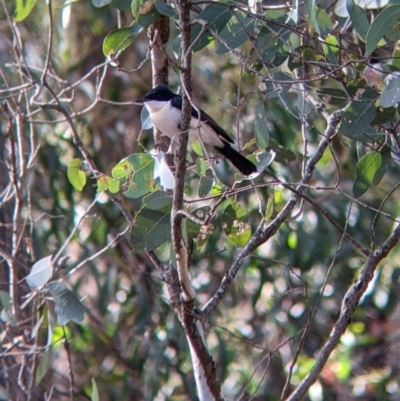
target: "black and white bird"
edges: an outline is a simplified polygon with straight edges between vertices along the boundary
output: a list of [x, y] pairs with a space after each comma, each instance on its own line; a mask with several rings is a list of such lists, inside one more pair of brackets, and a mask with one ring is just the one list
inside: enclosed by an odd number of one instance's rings
[[[197, 110], [192, 106], [190, 126], [188, 133], [188, 141], [191, 143], [200, 140], [203, 144], [211, 146], [226, 158], [243, 174], [247, 176], [257, 172], [256, 166], [231, 146], [234, 142], [228, 134], [217, 124], [215, 120], [202, 110], [198, 109], [200, 113], [200, 118]], [[173, 140], [177, 141], [179, 136], [180, 130], [182, 106], [182, 97], [174, 93], [168, 88], [164, 86], [159, 86], [146, 93], [142, 99], [138, 99], [137, 102], [143, 103], [149, 112], [151, 120], [154, 126], [164, 134]]]

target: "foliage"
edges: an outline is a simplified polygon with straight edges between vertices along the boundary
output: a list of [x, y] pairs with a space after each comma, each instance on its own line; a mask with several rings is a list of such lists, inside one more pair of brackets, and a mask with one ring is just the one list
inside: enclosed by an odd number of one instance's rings
[[[354, 0], [335, 2], [306, 0], [303, 5], [280, 8], [253, 2], [248, 5], [234, 1], [191, 5], [191, 38], [193, 99], [230, 133], [236, 133], [236, 145], [260, 168], [258, 176], [244, 177], [197, 142], [187, 155], [181, 232], [191, 260], [191, 283], [196, 293], [194, 311], [203, 310], [208, 350], [215, 362], [217, 376], [226, 399], [283, 399], [295, 392], [314, 369], [323, 349], [352, 301], [355, 307], [343, 327], [348, 327], [304, 397], [312, 400], [348, 398], [368, 400], [395, 399], [399, 374], [397, 351], [399, 270], [396, 263], [399, 172], [399, 5], [393, 1], [370, 4]], [[177, 252], [172, 240], [175, 212], [172, 192], [175, 182], [165, 154], [154, 154], [149, 117], [132, 101], [150, 89], [152, 49], [160, 44], [150, 36], [161, 17], [170, 21], [164, 52], [169, 56], [171, 88], [180, 89], [182, 34], [179, 29], [180, 2], [128, 0], [85, 2], [2, 2], [1, 71], [2, 118], [0, 144], [0, 239], [0, 348], [3, 358], [0, 369], [0, 399], [46, 399], [197, 400], [187, 336], [173, 309], [163, 266], [177, 267]], [[378, 269], [366, 270], [375, 254], [378, 263], [392, 251]]]

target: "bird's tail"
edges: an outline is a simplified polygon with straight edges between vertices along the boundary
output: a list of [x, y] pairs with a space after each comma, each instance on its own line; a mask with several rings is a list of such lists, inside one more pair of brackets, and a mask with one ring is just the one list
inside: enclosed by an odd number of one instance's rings
[[258, 171], [255, 165], [241, 154], [230, 146], [229, 144], [225, 144], [223, 148], [217, 147], [214, 148], [231, 162], [242, 174], [248, 176]]

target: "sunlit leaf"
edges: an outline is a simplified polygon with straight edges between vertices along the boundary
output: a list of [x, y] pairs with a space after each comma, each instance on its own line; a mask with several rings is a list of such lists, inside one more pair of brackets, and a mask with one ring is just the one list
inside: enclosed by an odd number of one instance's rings
[[199, 177], [203, 177], [205, 175], [207, 168], [207, 167], [206, 163], [204, 159], [199, 157], [199, 158], [196, 159], [196, 172]]
[[325, 42], [322, 47], [323, 47], [324, 53], [327, 58], [331, 63], [336, 64], [337, 64], [337, 56], [339, 53], [339, 44], [337, 39], [336, 36], [332, 35], [328, 35], [325, 40]]
[[110, 185], [110, 177], [106, 176], [101, 176], [97, 181], [97, 193], [100, 193], [109, 189]]
[[78, 323], [82, 322], [84, 318], [84, 307], [75, 295], [60, 281], [55, 281], [48, 283], [46, 287], [52, 295], [54, 299], [55, 305], [55, 312], [57, 316], [57, 322], [61, 325], [65, 325], [72, 320]]
[[231, 242], [235, 245], [240, 246], [244, 246], [249, 240], [251, 236], [251, 228], [248, 219], [248, 215], [246, 210], [240, 205], [236, 203], [232, 203], [226, 207], [222, 215], [221, 220], [221, 224], [224, 231], [227, 236]]
[[16, 0], [15, 3], [15, 8], [13, 18], [14, 21], [17, 22], [23, 21], [24, 19], [28, 17], [35, 5], [37, 0]]
[[103, 52], [104, 56], [108, 57], [112, 56], [118, 52], [126, 49], [133, 42], [143, 29], [143, 26], [135, 22], [129, 27], [122, 28], [111, 31], [105, 38], [103, 42]]
[[117, 178], [121, 179], [125, 178], [126, 179], [132, 171], [132, 167], [131, 162], [130, 164], [126, 158], [122, 160], [112, 169], [111, 174], [113, 178]]
[[121, 187], [121, 181], [118, 179], [111, 179], [109, 185], [109, 189], [110, 193], [115, 194], [119, 192]]
[[99, 401], [100, 399], [97, 384], [94, 378], [91, 379], [92, 386], [91, 401]]
[[86, 176], [84, 172], [81, 168], [82, 166], [82, 161], [79, 159], [73, 159], [69, 164], [67, 170], [67, 176], [69, 181], [74, 188], [79, 191], [82, 191], [86, 183]]
[[268, 198], [267, 204], [264, 217], [265, 221], [269, 221], [272, 216], [274, 210], [273, 205], [273, 200], [272, 198]]
[[53, 274], [53, 266], [51, 262], [52, 255], [46, 257], [39, 260], [32, 266], [30, 274], [26, 277], [26, 281], [28, 285], [32, 288], [38, 288], [44, 285], [49, 281]]

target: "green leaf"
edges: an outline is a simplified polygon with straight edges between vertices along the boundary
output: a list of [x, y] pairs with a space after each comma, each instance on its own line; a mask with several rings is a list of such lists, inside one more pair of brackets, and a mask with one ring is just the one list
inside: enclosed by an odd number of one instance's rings
[[133, 253], [140, 253], [145, 250], [150, 251], [154, 250], [171, 238], [170, 212], [164, 213], [157, 211], [146, 209], [142, 209], [136, 217], [131, 230], [131, 235], [130, 239], [132, 247]]
[[141, 170], [134, 174], [127, 190], [123, 194], [128, 198], [132, 199], [136, 199], [141, 197], [151, 192], [155, 189], [155, 182], [153, 178], [153, 167]]
[[131, 9], [131, 5], [132, 1], [130, 0], [111, 0], [113, 6], [117, 9], [122, 11], [126, 11]]
[[103, 53], [105, 57], [110, 57], [117, 53], [117, 52], [125, 50], [128, 46], [132, 44], [133, 42], [143, 29], [143, 26], [135, 22], [129, 27], [114, 30], [109, 33], [105, 38], [103, 42]]
[[[232, 14], [230, 10], [226, 5], [220, 4], [216, 4], [212, 3], [207, 6], [197, 17], [197, 19], [207, 21], [210, 29], [217, 33], [221, 32], [231, 18]], [[203, 32], [203, 36], [197, 40], [195, 46], [193, 47], [193, 51], [196, 52], [207, 46], [210, 42], [214, 40], [210, 34], [204, 33]], [[197, 39], [200, 32], [201, 32], [202, 26], [198, 24], [192, 27], [191, 32], [191, 40], [193, 41]]]
[[35, 5], [37, 0], [16, 0], [15, 3], [15, 8], [14, 12], [13, 19], [16, 22], [20, 22], [24, 20], [24, 19], [28, 17]]
[[396, 22], [393, 27], [387, 32], [386, 36], [387, 40], [393, 41], [397, 41], [400, 40], [400, 22]]
[[353, 101], [345, 111], [340, 127], [340, 133], [350, 138], [360, 141], [371, 141], [374, 136], [370, 134], [376, 133], [370, 125], [375, 118], [377, 113], [373, 97], [377, 95], [371, 91], [365, 90], [363, 98]]
[[400, 5], [393, 5], [385, 9], [375, 18], [368, 31], [366, 38], [366, 55], [370, 55], [375, 49], [379, 42], [384, 36], [400, 18]]
[[97, 181], [97, 193], [100, 193], [104, 191], [109, 190], [110, 184], [110, 177], [106, 176], [101, 176]]
[[156, 0], [155, 7], [156, 9], [159, 13], [168, 17], [174, 17], [175, 15], [175, 9], [170, 6], [170, 5], [165, 3], [158, 0], [157, 2]]
[[277, 71], [273, 73], [273, 79], [276, 83], [276, 88], [281, 92], [279, 93], [284, 94], [289, 91], [292, 85], [293, 77], [289, 74], [281, 71]]
[[[253, 34], [255, 23], [254, 18], [250, 17], [246, 17], [246, 14], [242, 13], [237, 13], [226, 25], [220, 34], [220, 38], [224, 40], [229, 47], [234, 49], [244, 44], [249, 38]], [[216, 51], [217, 54], [221, 54], [225, 53], [229, 51], [229, 49], [220, 43], [218, 43]]]
[[126, 160], [129, 162], [132, 167], [134, 172], [146, 167], [153, 162], [153, 160], [152, 156], [147, 153], [135, 153], [128, 156]]
[[158, 19], [161, 15], [157, 10], [153, 1], [152, 0], [148, 1], [140, 0], [132, 0], [132, 15], [136, 18], [138, 23], [144, 26], [149, 26]]
[[36, 386], [40, 384], [43, 378], [48, 370], [49, 366], [49, 360], [51, 349], [49, 347], [45, 352], [40, 359], [40, 360], [35, 373], [35, 384]]
[[339, 52], [339, 44], [336, 37], [333, 35], [328, 35], [325, 40], [325, 42], [323, 45], [323, 50], [325, 55], [329, 61], [333, 64], [337, 64], [337, 56]]
[[200, 141], [196, 141], [191, 144], [192, 148], [192, 149], [196, 155], [203, 157], [205, 156], [204, 153], [203, 147]]
[[375, 118], [371, 123], [371, 126], [380, 125], [384, 124], [388, 122], [393, 118], [396, 113], [396, 109], [397, 108], [393, 107], [388, 108], [378, 107], [377, 110], [377, 114]]
[[319, 28], [322, 35], [325, 36], [331, 33], [333, 28], [330, 16], [327, 13], [323, 8], [317, 7], [316, 10], [316, 17], [318, 25]]
[[334, 88], [323, 88], [317, 90], [317, 93], [321, 100], [325, 102], [326, 103], [333, 105], [337, 105], [341, 104], [349, 99], [349, 96], [343, 90]]
[[57, 322], [61, 325], [66, 325], [69, 321], [73, 320], [78, 323], [82, 322], [84, 318], [84, 307], [75, 295], [60, 281], [54, 281], [47, 284], [47, 290], [53, 295], [55, 304], [55, 312], [57, 316]]
[[389, 145], [385, 144], [380, 150], [380, 152], [382, 160], [381, 164], [374, 176], [372, 183], [373, 186], [377, 186], [383, 178], [387, 171], [390, 165], [391, 159], [391, 149]]
[[393, 66], [398, 69], [400, 69], [400, 52], [399, 43], [397, 43], [392, 55], [393, 62]]
[[85, 173], [81, 170], [82, 165], [82, 161], [79, 159], [73, 159], [69, 164], [67, 170], [67, 176], [69, 181], [74, 188], [79, 191], [82, 191], [86, 183], [86, 177]]
[[154, 165], [154, 160], [149, 154], [141, 153], [130, 155], [127, 159], [131, 165], [134, 171], [131, 182], [129, 185], [128, 190], [123, 193], [123, 195], [129, 198], [135, 199], [147, 194], [155, 189], [155, 183], [153, 175]]
[[132, 171], [132, 165], [128, 162], [127, 158], [126, 158], [122, 160], [112, 169], [111, 174], [113, 178], [123, 179], [127, 179]]
[[316, 16], [316, 13], [315, 0], [305, 0], [304, 3], [307, 10], [311, 25], [318, 34], [320, 37], [321, 35], [321, 33]]
[[284, 147], [274, 140], [270, 138], [268, 148], [265, 150], [270, 151], [274, 151], [276, 155], [275, 156], [274, 160], [279, 163], [286, 164], [287, 164], [295, 160], [296, 160], [296, 156], [291, 150]]
[[114, 178], [112, 178], [108, 176], [101, 176], [97, 181], [97, 193], [100, 193], [107, 190], [114, 194], [119, 192], [121, 187], [121, 183], [120, 179]]
[[199, 197], [201, 198], [206, 196], [211, 190], [213, 186], [214, 182], [212, 173], [209, 169], [206, 173], [206, 175], [201, 177], [199, 183], [197, 191]]
[[353, 25], [360, 37], [365, 40], [369, 29], [370, 25], [365, 12], [361, 7], [354, 3], [354, 0], [347, 0], [346, 5], [348, 13], [349, 13], [350, 19]]
[[382, 158], [380, 152], [371, 152], [362, 157], [358, 162], [356, 168], [356, 178], [353, 185], [353, 195], [357, 198], [363, 195], [368, 189], [372, 184], [375, 176], [381, 166]]
[[172, 200], [171, 195], [165, 192], [161, 191], [156, 191], [148, 195], [143, 198], [143, 202], [146, 207], [151, 210], [159, 210], [163, 209], [168, 206], [169, 208], [172, 204]]
[[196, 171], [197, 175], [201, 178], [202, 177], [206, 174], [207, 167], [206, 163], [204, 159], [199, 157], [196, 161]]
[[260, 149], [266, 149], [269, 145], [269, 133], [267, 120], [265, 110], [265, 106], [264, 101], [259, 101], [256, 106], [255, 113], [255, 134], [256, 142]]
[[94, 378], [91, 379], [92, 386], [91, 401], [99, 401], [100, 399], [97, 384]]
[[271, 217], [273, 213], [274, 208], [273, 207], [273, 198], [268, 198], [267, 205], [264, 218], [266, 222], [267, 221], [270, 220]]
[[140, 7], [144, 4], [144, 0], [132, 0], [131, 5], [131, 10], [134, 18], [137, 19], [138, 19], [139, 15], [139, 11]]
[[140, 24], [146, 27], [147, 27], [154, 23], [161, 15], [156, 9], [154, 9], [144, 14], [139, 13], [138, 21]]
[[400, 72], [396, 72], [391, 74], [386, 77], [384, 81], [384, 85], [381, 96], [380, 101], [382, 107], [387, 108], [397, 105], [400, 99]]
[[121, 187], [121, 181], [118, 179], [111, 179], [109, 183], [109, 189], [110, 193], [115, 194], [119, 192]]
[[269, 29], [267, 27], [263, 26], [260, 31], [256, 38], [255, 45], [257, 52], [259, 56], [263, 62], [268, 62], [274, 58], [278, 50], [277, 39], [278, 41], [279, 36], [277, 33], [273, 32]]
[[225, 233], [231, 242], [235, 245], [240, 246], [244, 246], [249, 240], [251, 236], [251, 228], [248, 219], [247, 211], [240, 205], [236, 203], [232, 203], [226, 207], [221, 217], [221, 221], [222, 227]]
[[219, 183], [215, 182], [213, 186], [210, 194], [214, 196], [217, 196], [223, 194], [224, 190], [224, 188]]

